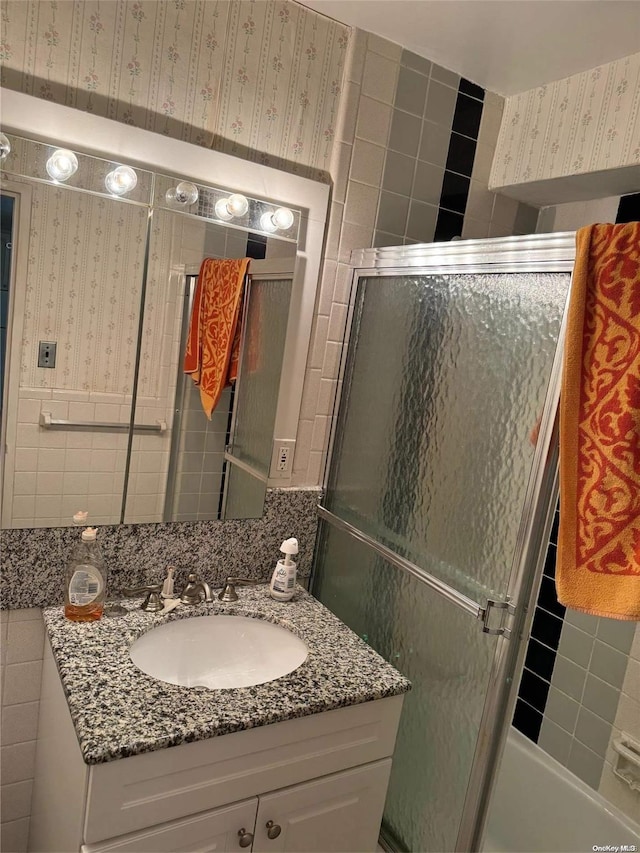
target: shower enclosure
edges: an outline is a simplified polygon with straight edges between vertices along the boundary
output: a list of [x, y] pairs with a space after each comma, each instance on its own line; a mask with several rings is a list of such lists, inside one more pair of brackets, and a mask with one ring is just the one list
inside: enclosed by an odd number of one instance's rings
[[342, 392], [335, 423], [314, 579], [314, 594], [411, 680], [414, 688], [405, 700], [383, 824], [382, 840], [390, 851], [479, 850], [493, 774], [511, 701], [510, 688], [523, 651], [519, 639], [527, 627], [527, 606], [541, 565], [556, 498], [557, 440], [556, 423], [564, 316], [574, 255], [573, 233], [368, 250], [354, 254], [351, 331], [342, 370]]

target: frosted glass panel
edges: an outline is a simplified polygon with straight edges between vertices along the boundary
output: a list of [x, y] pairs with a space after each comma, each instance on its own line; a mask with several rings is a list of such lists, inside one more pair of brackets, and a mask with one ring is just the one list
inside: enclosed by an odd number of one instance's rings
[[266, 488], [266, 484], [234, 465], [227, 463], [226, 472], [227, 480], [226, 484], [227, 492], [224, 507], [224, 518], [233, 519], [258, 518], [262, 517]]
[[410, 851], [451, 851], [455, 846], [497, 637], [483, 634], [477, 621], [412, 577], [386, 563], [360, 542], [323, 522], [318, 573], [313, 591], [332, 611], [413, 682], [413, 690], [405, 696], [386, 805], [383, 826], [394, 840], [396, 849]]
[[532, 435], [542, 412], [570, 277], [568, 273], [494, 273], [490, 274], [381, 277], [360, 279], [354, 329], [346, 376], [348, 405], [342, 404], [326, 505], [331, 511], [480, 603], [490, 594], [505, 596], [535, 446]]
[[252, 280], [242, 356], [240, 381], [237, 390], [235, 427], [232, 439], [233, 455], [249, 464], [265, 475], [269, 472], [277, 404], [290, 301], [292, 280], [283, 279], [266, 281]]

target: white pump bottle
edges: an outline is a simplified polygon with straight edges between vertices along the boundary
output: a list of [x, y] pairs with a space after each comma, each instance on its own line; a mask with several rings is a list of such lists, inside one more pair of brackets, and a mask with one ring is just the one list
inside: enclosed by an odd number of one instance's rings
[[298, 540], [295, 538], [289, 538], [283, 542], [280, 547], [280, 551], [285, 554], [285, 558], [278, 560], [271, 579], [270, 588], [271, 597], [279, 601], [289, 601], [293, 596], [295, 591], [297, 564], [291, 559], [291, 555], [298, 554]]

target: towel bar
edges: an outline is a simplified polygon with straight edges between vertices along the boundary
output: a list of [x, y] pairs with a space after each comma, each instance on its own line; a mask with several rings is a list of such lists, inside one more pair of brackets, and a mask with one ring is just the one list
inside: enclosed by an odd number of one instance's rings
[[[73, 421], [58, 419], [52, 419], [50, 412], [40, 412], [39, 425], [46, 429], [63, 430], [93, 430], [119, 432], [128, 432], [130, 427], [130, 423], [117, 423], [85, 421]], [[134, 424], [132, 429], [136, 432], [157, 432], [164, 433], [167, 429], [167, 425], [165, 420], [159, 420], [154, 424]]]

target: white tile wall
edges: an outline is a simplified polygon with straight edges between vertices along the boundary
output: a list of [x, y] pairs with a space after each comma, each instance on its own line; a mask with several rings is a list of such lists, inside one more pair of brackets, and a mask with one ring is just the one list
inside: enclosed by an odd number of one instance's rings
[[[39, 425], [40, 412], [48, 412], [56, 419], [125, 423], [129, 421], [130, 397], [124, 394], [87, 394], [87, 402], [64, 398], [68, 395], [73, 398], [75, 393], [57, 390], [55, 401], [50, 392], [48, 398], [41, 400], [38, 388], [20, 388], [16, 445], [8, 456], [5, 475], [12, 486], [13, 500], [6, 501], [10, 509], [9, 526], [22, 527], [48, 526], [66, 524], [78, 509], [89, 509], [92, 523], [113, 523], [118, 521], [124, 476], [124, 460], [127, 443], [127, 434], [87, 431], [47, 430]], [[97, 490], [93, 477], [100, 472], [110, 472], [109, 482], [102, 479], [102, 490]]]
[[350, 293], [350, 271], [349, 262], [351, 249], [373, 245], [373, 230], [377, 209], [401, 53], [399, 46], [371, 34], [358, 30], [351, 42], [345, 73], [346, 81], [337, 124], [337, 139], [341, 144], [335, 144], [330, 170], [336, 189], [330, 215], [321, 280], [317, 302], [294, 460], [292, 486], [318, 485], [324, 470]]
[[0, 650], [1, 723], [2, 745], [0, 749], [0, 761], [2, 768], [0, 795], [0, 848], [7, 853], [20, 853], [27, 850], [28, 833], [34, 770], [44, 639], [44, 628], [39, 608], [8, 611], [0, 611], [1, 643]]
[[599, 787], [599, 791], [603, 796], [633, 819], [640, 822], [640, 792], [634, 791], [623, 781], [613, 774], [616, 754], [612, 745], [623, 731], [632, 737], [636, 742], [640, 744], [640, 623], [636, 628], [633, 644], [630, 653], [617, 711], [612, 730]]
[[574, 202], [542, 208], [537, 233], [545, 233], [577, 230], [583, 226], [595, 223], [615, 223], [620, 200], [619, 196], [605, 198], [579, 202]]

